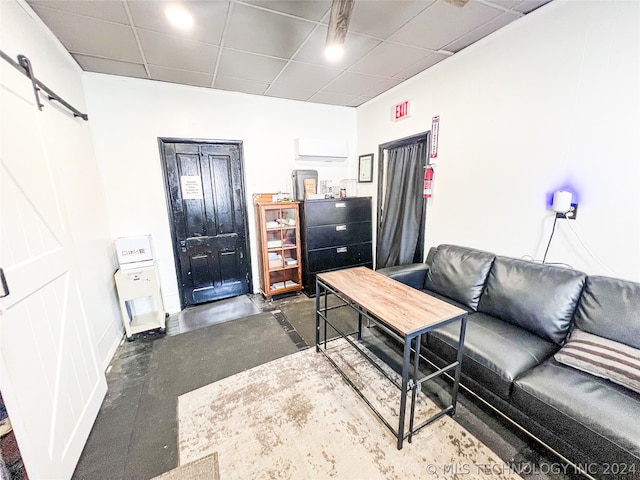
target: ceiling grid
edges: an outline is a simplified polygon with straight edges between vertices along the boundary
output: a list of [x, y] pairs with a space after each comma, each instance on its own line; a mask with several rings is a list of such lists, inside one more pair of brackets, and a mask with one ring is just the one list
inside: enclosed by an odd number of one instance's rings
[[330, 63], [323, 55], [331, 6], [331, 0], [190, 0], [179, 3], [194, 16], [192, 30], [175, 30], [165, 18], [164, 8], [175, 2], [158, 0], [26, 0], [85, 71], [104, 73], [298, 100], [355, 107], [408, 79], [536, 9], [551, 0], [355, 0], [344, 47], [345, 55], [335, 63]]

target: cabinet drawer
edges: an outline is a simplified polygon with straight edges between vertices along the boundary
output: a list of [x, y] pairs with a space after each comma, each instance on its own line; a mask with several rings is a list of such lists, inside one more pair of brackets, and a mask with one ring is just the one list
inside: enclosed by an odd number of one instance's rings
[[314, 250], [308, 252], [308, 268], [309, 272], [316, 272], [362, 264], [372, 262], [372, 244], [369, 242], [364, 243]]
[[372, 218], [371, 205], [371, 201], [370, 197], [352, 197], [354, 198], [322, 200], [311, 200], [304, 202], [304, 219], [306, 227], [324, 225], [350, 223], [351, 222], [370, 222]]
[[348, 223], [310, 227], [306, 230], [307, 246], [308, 250], [312, 250], [320, 248], [353, 244], [371, 241], [372, 232], [371, 231], [371, 222], [356, 222], [354, 223]]

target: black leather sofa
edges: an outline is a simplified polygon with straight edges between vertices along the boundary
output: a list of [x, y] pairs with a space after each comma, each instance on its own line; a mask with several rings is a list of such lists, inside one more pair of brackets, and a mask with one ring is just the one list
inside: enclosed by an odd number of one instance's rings
[[[601, 276], [588, 276], [576, 270], [495, 255], [487, 252], [451, 245], [441, 245], [430, 250], [426, 263], [385, 268], [378, 271], [424, 292], [465, 309], [469, 312], [464, 349], [461, 384], [545, 444], [594, 478], [640, 478], [640, 393], [617, 383], [559, 362], [554, 358], [575, 332], [583, 332], [620, 343], [640, 353], [640, 284]], [[440, 367], [454, 361], [457, 349], [458, 325], [451, 324], [427, 335], [423, 351], [429, 360]]]

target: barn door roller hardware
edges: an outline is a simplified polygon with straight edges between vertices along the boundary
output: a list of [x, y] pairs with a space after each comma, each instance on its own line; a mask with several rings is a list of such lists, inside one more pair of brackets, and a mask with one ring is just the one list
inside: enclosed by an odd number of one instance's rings
[[27, 57], [23, 55], [18, 55], [18, 64], [10, 57], [1, 50], [0, 51], [0, 56], [15, 68], [29, 78], [32, 83], [36, 100], [39, 110], [42, 110], [43, 105], [40, 101], [38, 92], [41, 90], [47, 94], [49, 100], [58, 102], [72, 112], [75, 117], [79, 117], [86, 121], [88, 120], [88, 115], [80, 112], [60, 97], [35, 77], [31, 63]]

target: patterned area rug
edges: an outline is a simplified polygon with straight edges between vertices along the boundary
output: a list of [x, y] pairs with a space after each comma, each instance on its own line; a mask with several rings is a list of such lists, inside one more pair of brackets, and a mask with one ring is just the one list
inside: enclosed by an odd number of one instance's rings
[[[180, 463], [185, 464], [217, 452], [220, 480], [236, 478], [343, 479], [449, 479], [461, 477], [471, 478], [520, 479], [487, 447], [468, 433], [447, 415], [415, 434], [412, 443], [405, 442], [402, 450], [397, 450], [395, 438], [321, 354], [311, 348], [249, 370], [180, 396], [178, 406]], [[328, 344], [331, 356], [391, 424], [397, 427], [400, 391], [342, 340]], [[416, 425], [440, 409], [424, 395], [419, 395], [416, 410]]]
[[219, 475], [217, 453], [205, 457], [178, 467], [172, 470], [154, 478], [153, 480], [220, 480]]

